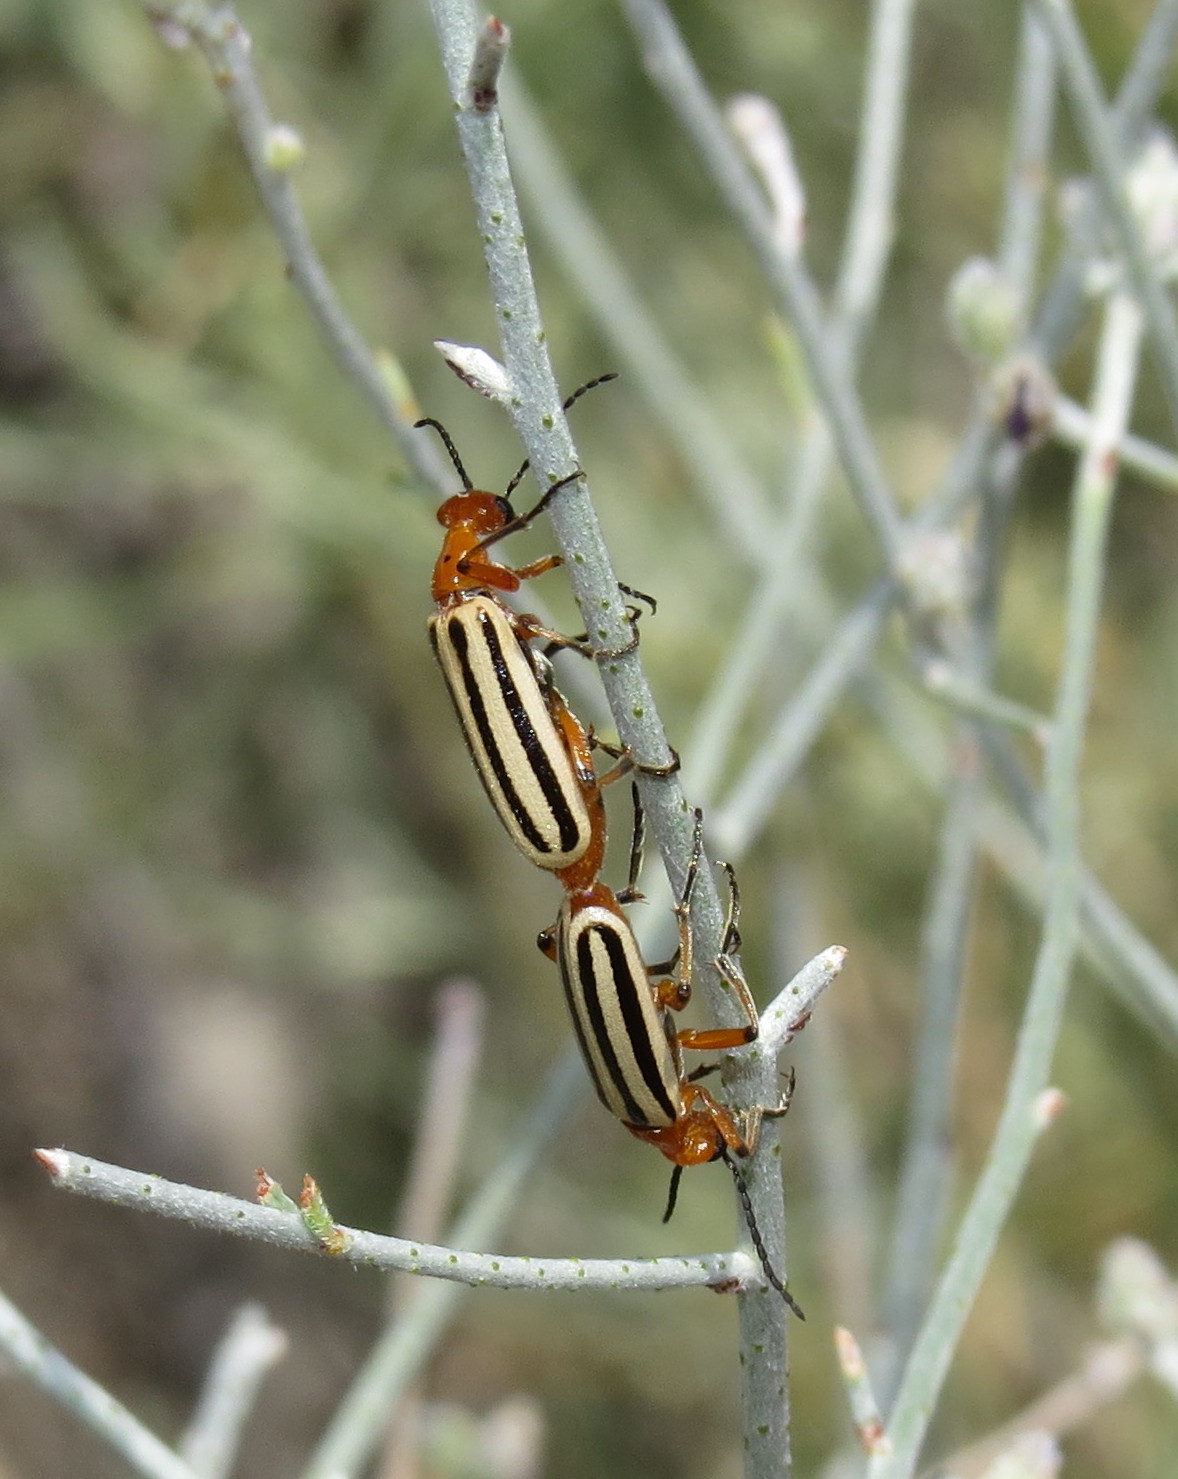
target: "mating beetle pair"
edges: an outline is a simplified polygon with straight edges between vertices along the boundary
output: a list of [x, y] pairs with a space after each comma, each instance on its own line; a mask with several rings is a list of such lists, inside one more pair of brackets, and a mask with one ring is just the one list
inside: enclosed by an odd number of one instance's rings
[[[669, 1014], [685, 1006], [690, 996], [691, 958], [690, 901], [701, 858], [701, 819], [697, 812], [692, 856], [678, 904], [679, 947], [672, 962], [648, 968], [621, 904], [635, 898], [643, 819], [635, 790], [635, 833], [629, 886], [617, 895], [600, 878], [607, 832], [602, 788], [636, 767], [628, 752], [615, 752], [616, 765], [600, 776], [591, 761], [595, 742], [555, 686], [547, 653], [564, 647], [595, 655], [581, 639], [566, 638], [507, 606], [501, 597], [563, 562], [553, 554], [514, 569], [488, 553], [498, 541], [527, 527], [580, 472], [552, 484], [532, 510], [517, 516], [509, 500], [530, 464], [525, 460], [501, 497], [473, 487], [450, 436], [436, 419], [422, 419], [440, 435], [465, 488], [441, 504], [437, 517], [446, 530], [433, 576], [432, 595], [438, 609], [429, 621], [430, 637], [480, 780], [503, 824], [524, 857], [557, 877], [565, 892], [556, 923], [539, 937], [542, 950], [557, 962], [581, 1053], [600, 1100], [631, 1133], [657, 1146], [675, 1165], [666, 1217], [671, 1215], [682, 1168], [722, 1158], [730, 1167], [764, 1273], [797, 1315], [803, 1315], [769, 1262], [736, 1161], [753, 1152], [763, 1117], [785, 1114], [788, 1094], [775, 1106], [735, 1112], [720, 1103], [683, 1068], [682, 1049], [721, 1051], [748, 1044], [758, 1036], [758, 1019], [746, 983], [728, 959], [737, 939], [738, 892], [730, 869], [731, 905], [718, 967], [736, 991], [747, 1022], [742, 1027], [676, 1031]], [[566, 410], [586, 391], [614, 377], [608, 374], [583, 386], [563, 403]]]

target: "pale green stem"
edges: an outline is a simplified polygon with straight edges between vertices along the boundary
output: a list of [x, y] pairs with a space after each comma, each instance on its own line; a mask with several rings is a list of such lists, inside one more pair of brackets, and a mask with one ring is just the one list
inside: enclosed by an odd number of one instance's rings
[[230, 4], [203, 0], [139, 0], [151, 19], [180, 29], [192, 38], [207, 60], [236, 127], [255, 182], [274, 231], [286, 255], [291, 282], [302, 295], [331, 355], [378, 414], [417, 476], [441, 494], [452, 490], [451, 470], [434, 442], [417, 431], [390, 388], [388, 381], [352, 321], [347, 317], [314, 247], [289, 171], [274, 166], [270, 148], [275, 122], [253, 68], [251, 38]]
[[1109, 225], [1117, 238], [1131, 284], [1140, 301], [1159, 364], [1162, 382], [1176, 430], [1178, 426], [1178, 316], [1149, 256], [1139, 222], [1129, 202], [1124, 182], [1125, 162], [1096, 68], [1069, 0], [1033, 0], [1053, 40], [1077, 126], [1095, 172]]
[[774, 221], [734, 139], [705, 88], [668, 8], [659, 0], [622, 0], [622, 7], [640, 43], [647, 72], [692, 139], [735, 218], [749, 241], [782, 313], [794, 329], [807, 364], [810, 380], [827, 420], [850, 486], [890, 568], [898, 555], [901, 530], [895, 499], [881, 467], [863, 412], [845, 371], [829, 344], [829, 330], [813, 284], [800, 257], [783, 250]]
[[[913, 1053], [912, 1089], [881, 1308], [889, 1358], [875, 1375], [884, 1406], [889, 1403], [928, 1300], [949, 1189], [955, 1050], [977, 860], [979, 823], [984, 786], [977, 728], [964, 722], [956, 724], [951, 741], [952, 773], [931, 876], [921, 942], [921, 1004]], [[1019, 302], [1026, 302], [1032, 290], [1053, 128], [1054, 71], [1050, 46], [1038, 21], [1024, 8], [1000, 257]], [[992, 667], [999, 573], [1004, 569], [1006, 524], [1015, 485], [1013, 466], [1007, 479], [985, 483], [970, 562], [983, 576], [955, 651], [944, 650], [940, 662], [977, 693], [985, 690]]]
[[284, 1333], [271, 1322], [265, 1310], [258, 1304], [248, 1303], [237, 1312], [212, 1360], [193, 1417], [179, 1446], [181, 1456], [201, 1479], [228, 1479], [237, 1458], [245, 1425], [253, 1412], [262, 1380], [277, 1360], [286, 1352], [288, 1342]]
[[761, 567], [767, 556], [768, 514], [766, 493], [712, 407], [688, 375], [576, 187], [552, 143], [529, 96], [517, 78], [505, 74], [500, 91], [513, 168], [523, 193], [532, 200], [534, 228], [548, 240], [620, 362], [629, 383], [631, 375], [678, 449], [701, 497], [708, 502], [717, 525], [749, 565]]
[[199, 1475], [101, 1387], [48, 1342], [4, 1296], [0, 1295], [0, 1351], [7, 1361], [105, 1441], [144, 1479], [200, 1479]]
[[908, 1479], [914, 1472], [930, 1419], [972, 1304], [1045, 1122], [1037, 1104], [1048, 1083], [1078, 936], [1081, 871], [1079, 847], [1079, 777], [1084, 729], [1089, 706], [1108, 526], [1117, 466], [1115, 453], [1132, 400], [1142, 328], [1141, 312], [1130, 298], [1117, 293], [1108, 304], [1098, 361], [1093, 402], [1093, 434], [1077, 475], [1069, 566], [1068, 606], [1063, 664], [1046, 765], [1046, 797], [1048, 828], [1048, 881], [1043, 933], [998, 1129], [904, 1374], [889, 1426], [892, 1453], [869, 1463], [869, 1479]]

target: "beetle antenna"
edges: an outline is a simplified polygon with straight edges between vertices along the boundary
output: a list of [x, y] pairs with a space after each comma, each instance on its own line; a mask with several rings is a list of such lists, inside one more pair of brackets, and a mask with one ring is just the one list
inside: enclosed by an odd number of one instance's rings
[[670, 1184], [667, 1205], [662, 1220], [665, 1225], [670, 1220], [676, 1207], [679, 1185], [683, 1169], [681, 1165], [676, 1164], [673, 1169]]
[[[582, 385], [565, 400], [562, 405], [562, 411], [566, 411], [583, 395], [591, 389], [618, 378], [617, 372], [609, 372]], [[515, 475], [508, 484], [502, 496], [505, 500], [510, 500], [511, 495], [520, 482], [530, 466], [530, 459], [525, 459]]]
[[463, 483], [465, 491], [469, 492], [473, 490], [473, 485], [466, 471], [455, 446], [449, 434], [441, 423], [435, 419], [426, 417], [419, 420], [413, 424], [415, 429], [428, 426], [434, 428], [440, 436]]
[[731, 1171], [751, 1238], [766, 1278], [797, 1317], [804, 1321], [805, 1315], [773, 1268], [756, 1220], [746, 1183], [726, 1146], [721, 1152], [721, 1157]]

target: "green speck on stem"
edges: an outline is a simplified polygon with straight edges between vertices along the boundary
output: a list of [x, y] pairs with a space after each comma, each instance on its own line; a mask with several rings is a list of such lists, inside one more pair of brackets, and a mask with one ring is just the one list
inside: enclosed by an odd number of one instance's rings
[[499, 212], [493, 212], [490, 217], [491, 222], [496, 225], [501, 225], [503, 221], [503, 215]]
[[769, 1429], [767, 1425], [761, 1424], [763, 1425], [758, 1425], [757, 1431], [759, 1436], [763, 1437], [767, 1437], [769, 1433]]
[[578, 552], [573, 555], [573, 562], [579, 564], [584, 564], [585, 560], [584, 555]]
[[627, 1275], [630, 1273], [630, 1266], [623, 1264], [622, 1267], [622, 1272]]
[[489, 234], [484, 233], [482, 238], [484, 242], [484, 244], [489, 245], [493, 242], [493, 237]]
[[546, 414], [542, 419], [542, 426], [546, 429], [551, 429], [554, 424], [553, 418]]
[[632, 717], [637, 720], [644, 718], [644, 708], [637, 706], [632, 709]]
[[546, 1271], [542, 1267], [537, 1269], [537, 1277], [542, 1279], [546, 1277]]
[[420, 1258], [420, 1250], [415, 1247], [411, 1247], [409, 1251], [409, 1256], [414, 1259]]
[[82, 1174], [87, 1175], [93, 1174], [92, 1166], [88, 1163], [84, 1163], [81, 1168]]
[[586, 1272], [583, 1268], [578, 1268], [577, 1273], [577, 1278], [582, 1278], [586, 1276]]
[[455, 1265], [459, 1262], [457, 1255], [451, 1254], [449, 1257], [448, 1261], [451, 1265]]
[[149, 1197], [153, 1194], [153, 1189], [150, 1184], [145, 1183], [141, 1189], [143, 1195]]
[[492, 1271], [498, 1272], [500, 1269], [500, 1264], [498, 1261], [494, 1261], [491, 1266]]
[[754, 1353], [758, 1355], [763, 1354], [764, 1347], [760, 1344], [754, 1344], [752, 1348]]
[[536, 340], [537, 344], [544, 344], [546, 341], [546, 331], [542, 329], [537, 333]]
[[238, 1210], [236, 1214], [237, 1220], [244, 1220], [244, 1210]]
[[517, 234], [515, 238], [515, 245], [521, 249], [526, 245], [525, 237], [521, 234]]
[[512, 320], [513, 315], [510, 309], [504, 309], [502, 312], [502, 316], [505, 321]]

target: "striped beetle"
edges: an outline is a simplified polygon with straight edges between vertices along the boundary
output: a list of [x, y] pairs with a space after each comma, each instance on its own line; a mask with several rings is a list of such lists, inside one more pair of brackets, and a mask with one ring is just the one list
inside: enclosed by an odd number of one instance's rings
[[633, 1135], [654, 1145], [675, 1164], [664, 1222], [673, 1214], [682, 1168], [722, 1159], [732, 1172], [752, 1240], [768, 1280], [799, 1318], [805, 1317], [773, 1268], [755, 1220], [747, 1188], [734, 1158], [746, 1158], [755, 1150], [763, 1120], [787, 1113], [793, 1081], [778, 1104], [735, 1111], [720, 1103], [697, 1079], [711, 1068], [685, 1075], [682, 1050], [724, 1051], [752, 1043], [760, 1031], [755, 1005], [734, 957], [739, 947], [739, 893], [734, 873], [726, 863], [730, 889], [729, 909], [717, 969], [736, 993], [746, 1020], [742, 1027], [676, 1030], [668, 1013], [682, 1010], [690, 1000], [692, 965], [690, 904], [702, 852], [702, 813], [696, 811], [694, 843], [682, 894], [675, 907], [680, 939], [673, 959], [648, 968], [621, 905], [634, 899], [642, 849], [642, 811], [635, 788], [635, 830], [629, 883], [618, 895], [599, 880], [567, 892], [555, 924], [539, 936], [540, 949], [557, 963], [580, 1051], [600, 1101]]
[[[557, 872], [587, 859], [595, 876], [604, 847], [604, 814], [599, 789], [633, 767], [620, 751], [617, 765], [599, 778], [590, 755], [595, 743], [555, 687], [546, 655], [557, 647], [594, 655], [582, 639], [565, 637], [544, 627], [534, 616], [514, 612], [503, 603], [500, 595], [518, 590], [523, 582], [559, 566], [563, 558], [552, 553], [515, 569], [497, 561], [487, 552], [495, 542], [530, 525], [560, 489], [582, 476], [580, 471], [552, 485], [530, 512], [516, 516], [508, 500], [530, 464], [526, 459], [501, 496], [474, 488], [450, 436], [438, 421], [426, 417], [414, 424], [438, 431], [465, 489], [442, 503], [436, 516], [447, 532], [433, 572], [432, 595], [438, 609], [429, 622], [430, 637], [479, 777], [499, 817], [521, 852], [538, 867]], [[585, 384], [563, 403], [566, 410], [586, 391], [617, 377], [609, 373]], [[538, 639], [547, 643], [545, 653], [537, 653], [531, 644]], [[637, 621], [637, 608], [630, 607], [631, 622]]]

